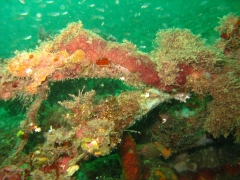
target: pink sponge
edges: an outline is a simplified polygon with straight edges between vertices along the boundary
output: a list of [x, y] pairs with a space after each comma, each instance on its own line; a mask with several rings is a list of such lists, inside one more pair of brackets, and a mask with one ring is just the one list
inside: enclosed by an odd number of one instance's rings
[[130, 72], [138, 74], [140, 80], [145, 84], [154, 86], [160, 89], [164, 89], [164, 85], [159, 78], [158, 73], [155, 68], [155, 65], [148, 55], [137, 51], [130, 43], [118, 44], [120, 43], [106, 41], [99, 36], [95, 34], [88, 31], [82, 29], [77, 37], [73, 38], [65, 43], [61, 44], [60, 50], [65, 50], [69, 53], [73, 53], [79, 49], [83, 50], [85, 53], [85, 57], [90, 61], [95, 63], [100, 59], [108, 59], [112, 63], [117, 64], [129, 70]]

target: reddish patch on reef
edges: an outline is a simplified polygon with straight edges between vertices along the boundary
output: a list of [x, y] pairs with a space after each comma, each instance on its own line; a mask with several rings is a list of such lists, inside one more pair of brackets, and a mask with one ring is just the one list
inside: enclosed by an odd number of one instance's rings
[[180, 70], [176, 78], [176, 83], [179, 85], [184, 85], [187, 81], [186, 77], [191, 74], [193, 73], [193, 67], [191, 65], [187, 65], [183, 63], [181, 63], [180, 65], [179, 63], [179, 68]]
[[16, 166], [10, 165], [11, 166], [6, 166], [1, 169], [0, 170], [0, 179], [3, 180], [21, 180], [22, 178], [22, 170], [20, 169]]
[[155, 69], [155, 65], [147, 55], [137, 55], [133, 53], [124, 47], [120, 46], [117, 48], [118, 47], [109, 48], [109, 51], [105, 53], [108, 58], [112, 60], [110, 61], [123, 67], [129, 70], [130, 72], [138, 74], [143, 83], [157, 87], [162, 90], [164, 86], [161, 82], [159, 78], [158, 73]]
[[191, 179], [204, 180], [214, 180], [218, 177], [222, 177], [222, 179], [234, 179], [234, 177], [238, 177], [240, 174], [240, 164], [238, 163], [236, 164], [228, 164], [221, 166], [220, 166], [213, 168], [208, 168], [200, 169], [200, 170], [196, 172], [192, 172], [188, 171], [189, 172], [184, 172], [181, 174], [180, 175], [179, 180], [187, 180]]
[[[165, 86], [164, 89], [164, 91], [168, 92], [172, 91], [172, 89], [176, 88], [173, 86]], [[160, 87], [160, 89], [161, 89], [161, 88]]]
[[[79, 49], [83, 50], [85, 52], [85, 56], [88, 61], [94, 62], [98, 65], [102, 66], [106, 66], [110, 64], [110, 62], [117, 64], [127, 69], [133, 73], [137, 73], [142, 82], [148, 85], [152, 85], [160, 89], [164, 89], [164, 85], [159, 78], [158, 73], [155, 68], [155, 64], [151, 60], [148, 55], [140, 54], [136, 53], [132, 50], [128, 49], [125, 45], [113, 45], [109, 42], [90, 34], [83, 31], [76, 37], [72, 39], [67, 43], [62, 45], [60, 49], [65, 50], [70, 54], [74, 52]], [[90, 44], [89, 39], [93, 39]], [[99, 59], [103, 56], [104, 58]]]
[[76, 137], [79, 138], [83, 138], [84, 134], [83, 133], [83, 129], [81, 128], [77, 130], [76, 133]]
[[222, 32], [220, 36], [222, 37], [220, 38], [227, 40], [224, 48], [224, 53], [227, 57], [229, 54], [229, 53], [237, 51], [239, 49], [239, 45], [240, 29], [240, 17], [238, 17], [238, 19], [236, 23], [234, 24], [231, 23], [234, 23], [230, 21], [231, 24], [233, 25], [232, 31], [230, 32]]
[[179, 72], [179, 74], [177, 76], [176, 81], [178, 85], [184, 85], [185, 84], [187, 80], [186, 81], [186, 76], [184, 72]]
[[183, 63], [179, 64], [180, 71], [181, 69], [186, 75], [190, 75], [193, 71], [193, 67], [191, 65], [187, 65]]
[[18, 87], [18, 83], [19, 82], [16, 81], [12, 82], [12, 86], [13, 88], [17, 88]]
[[97, 65], [102, 66], [108, 66], [110, 64], [110, 60], [109, 62], [108, 58], [101, 58], [97, 60], [96, 63]]
[[230, 38], [231, 35], [230, 35], [226, 33], [222, 33], [221, 36], [221, 38], [226, 39], [226, 40]]
[[64, 156], [62, 157], [58, 160], [58, 164], [60, 172], [63, 172], [67, 170], [68, 168], [68, 164], [71, 159], [69, 156]]
[[119, 147], [119, 152], [121, 164], [122, 166], [123, 174], [126, 180], [142, 180], [142, 170], [140, 161], [137, 150], [134, 140], [130, 134], [126, 133], [125, 132], [122, 142]]
[[53, 79], [58, 81], [59, 80], [65, 79], [64, 78], [64, 76], [61, 72], [57, 71], [56, 71], [52, 76]]
[[47, 165], [41, 169], [45, 174], [48, 173], [52, 172], [50, 171], [55, 171], [56, 173], [57, 178], [59, 175], [59, 168], [57, 163], [55, 162], [50, 165]]
[[29, 55], [29, 59], [31, 59], [35, 57], [33, 56], [35, 55], [31, 54]]
[[47, 165], [40, 169], [45, 173], [51, 173], [53, 171], [57, 172], [56, 173], [57, 178], [58, 178], [60, 174], [64, 173], [68, 168], [68, 164], [71, 159], [69, 156], [64, 156], [62, 157], [56, 161], [54, 161], [51, 165]]

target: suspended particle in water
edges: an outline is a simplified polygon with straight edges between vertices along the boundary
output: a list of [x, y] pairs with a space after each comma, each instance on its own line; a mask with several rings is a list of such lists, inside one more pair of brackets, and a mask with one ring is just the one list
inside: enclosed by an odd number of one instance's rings
[[62, 4], [61, 6], [60, 4], [60, 8], [61, 10], [65, 10], [66, 6], [65, 8], [65, 5]]
[[37, 13], [36, 16], [36, 18], [41, 19], [42, 15], [41, 13]]

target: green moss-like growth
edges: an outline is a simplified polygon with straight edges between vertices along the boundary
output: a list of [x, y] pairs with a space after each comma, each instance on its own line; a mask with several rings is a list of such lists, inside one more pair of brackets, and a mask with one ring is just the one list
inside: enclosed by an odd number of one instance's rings
[[232, 59], [239, 60], [240, 60], [240, 49], [239, 45], [240, 41], [240, 33], [239, 29], [240, 21], [240, 17], [231, 13], [226, 16], [222, 16], [224, 17], [220, 18], [219, 25], [214, 29], [219, 32], [221, 39], [218, 39], [218, 41], [216, 43], [217, 48], [221, 49], [227, 57]]
[[219, 24], [220, 25], [216, 27], [215, 30], [220, 32], [221, 33], [231, 34], [235, 27], [234, 26], [237, 22], [238, 21], [238, 17], [235, 15], [231, 13], [227, 15], [222, 17], [223, 18], [218, 18], [220, 19]]
[[202, 67], [210, 67], [215, 63], [216, 59], [216, 53], [213, 49], [213, 48], [205, 46], [205, 41], [198, 36], [193, 35], [190, 30], [184, 29], [168, 29], [170, 30], [163, 31], [159, 31], [157, 34], [157, 38], [155, 39], [157, 46], [157, 48], [151, 53], [155, 60], [158, 64], [165, 61], [176, 61], [179, 63], [183, 63], [188, 64], [192, 63], [201, 64]]
[[221, 74], [217, 76], [210, 87], [210, 92], [213, 97], [214, 101], [209, 105], [210, 113], [205, 124], [205, 129], [212, 133], [216, 138], [220, 135], [228, 136], [230, 133], [235, 131], [236, 138], [239, 139], [240, 137], [240, 122], [239, 124], [240, 117], [240, 113], [239, 109], [240, 105], [240, 80], [239, 82], [240, 76], [240, 69], [239, 64], [232, 61], [233, 64], [225, 66], [222, 70]]
[[[200, 94], [205, 92], [209, 79], [205, 82], [199, 86], [205, 88], [194, 87], [198, 86], [200, 79], [196, 76], [200, 76], [204, 78], [202, 75], [203, 72], [213, 72], [214, 65], [219, 58], [219, 54], [216, 49], [210, 46], [206, 46], [205, 41], [198, 36], [192, 34], [190, 30], [184, 29], [170, 29], [163, 31], [159, 31], [155, 40], [156, 46], [155, 50], [151, 52], [152, 59], [156, 62], [159, 76], [163, 81], [165, 85], [177, 85], [176, 80], [179, 75], [180, 70], [181, 72], [180, 66], [189, 65], [190, 69], [184, 68], [190, 72], [192, 67], [193, 72], [190, 73], [195, 72], [194, 83], [189, 84], [185, 87], [185, 91], [193, 91]], [[188, 80], [189, 82], [193, 80]]]

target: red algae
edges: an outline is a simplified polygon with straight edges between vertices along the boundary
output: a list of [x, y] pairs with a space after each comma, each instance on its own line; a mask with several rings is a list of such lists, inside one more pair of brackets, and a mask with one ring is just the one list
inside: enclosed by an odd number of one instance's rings
[[233, 165], [228, 164], [220, 166], [213, 168], [207, 168], [201, 169], [196, 172], [192, 172], [188, 171], [189, 172], [183, 172], [183, 173], [179, 175], [179, 180], [189, 180], [193, 179], [200, 180], [215, 180], [219, 178], [220, 177], [222, 177], [222, 179], [235, 179], [233, 178], [239, 176], [240, 172], [240, 168], [239, 170], [240, 165], [238, 163], [236, 164], [231, 164]]
[[[78, 36], [61, 45], [60, 49], [65, 50], [70, 53], [73, 53], [79, 49], [82, 49], [85, 53], [85, 57], [90, 61], [96, 62], [96, 64], [101, 66], [103, 65], [107, 65], [111, 62], [121, 66], [129, 70], [130, 72], [139, 74], [139, 78], [141, 79], [143, 83], [154, 86], [158, 88], [163, 88], [163, 84], [161, 84], [159, 78], [158, 73], [155, 68], [156, 66], [147, 54], [139, 53], [132, 47], [133, 45], [129, 43], [118, 44], [114, 42], [108, 42], [103, 39], [99, 36], [81, 29]], [[102, 56], [104, 58], [98, 58]]]
[[180, 65], [179, 63], [179, 68], [180, 70], [176, 78], [176, 83], [179, 85], [185, 85], [185, 84], [187, 81], [187, 76], [193, 73], [193, 67], [190, 65], [186, 65], [182, 63]]
[[34, 57], [33, 53], [32, 55], [31, 53], [29, 56], [29, 59], [33, 59]]
[[183, 85], [187, 82], [186, 78], [186, 74], [182, 71], [183, 72], [179, 72], [178, 76], [176, 77], [176, 81], [178, 85]]
[[110, 61], [106, 58], [101, 58], [97, 60], [96, 63], [97, 65], [102, 66], [106, 66], [110, 64]]
[[134, 140], [130, 134], [126, 133], [125, 133], [123, 137], [122, 143], [120, 144], [119, 149], [120, 160], [121, 162], [123, 174], [126, 180], [142, 180], [142, 174], [141, 163], [139, 158], [137, 149]]

